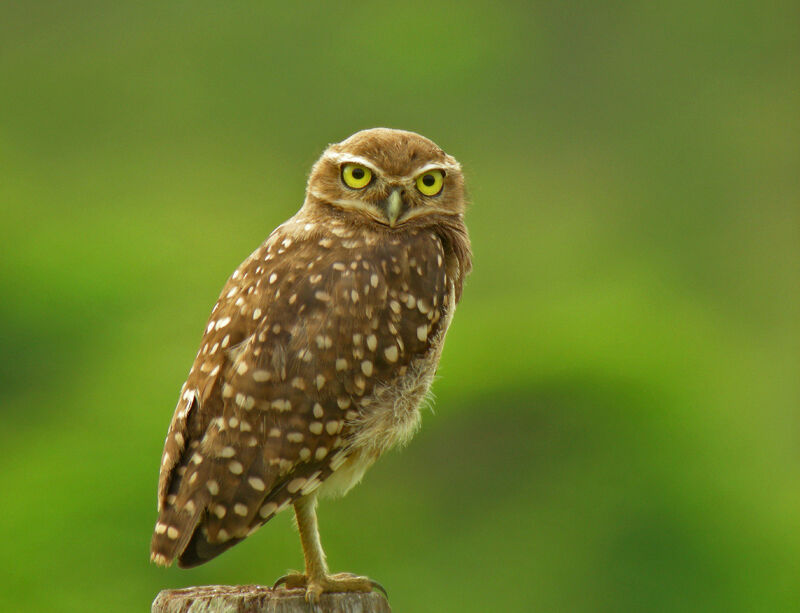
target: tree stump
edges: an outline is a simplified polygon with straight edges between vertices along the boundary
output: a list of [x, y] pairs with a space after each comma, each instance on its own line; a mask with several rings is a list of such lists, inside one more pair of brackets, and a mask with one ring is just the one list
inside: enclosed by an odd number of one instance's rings
[[316, 607], [306, 602], [303, 589], [270, 588], [257, 585], [246, 585], [242, 586], [201, 586], [161, 591], [153, 602], [152, 613], [339, 613], [392, 613], [387, 601], [382, 594], [374, 592], [366, 593], [333, 593], [323, 594], [320, 598], [320, 602]]

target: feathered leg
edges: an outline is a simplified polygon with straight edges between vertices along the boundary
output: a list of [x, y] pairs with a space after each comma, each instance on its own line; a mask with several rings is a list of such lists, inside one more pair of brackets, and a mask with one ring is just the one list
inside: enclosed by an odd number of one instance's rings
[[287, 588], [304, 588], [306, 592], [306, 601], [313, 603], [317, 603], [321, 594], [325, 592], [370, 592], [376, 587], [385, 593], [384, 588], [369, 578], [346, 573], [329, 575], [325, 555], [320, 541], [316, 513], [316, 496], [310, 495], [299, 499], [293, 504], [305, 560], [305, 574], [293, 573], [280, 578], [275, 585], [285, 584]]

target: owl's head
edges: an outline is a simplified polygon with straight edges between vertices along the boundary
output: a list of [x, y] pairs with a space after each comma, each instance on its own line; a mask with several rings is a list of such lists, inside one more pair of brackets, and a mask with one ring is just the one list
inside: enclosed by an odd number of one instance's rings
[[354, 221], [374, 223], [390, 228], [394, 228], [431, 223], [442, 216], [461, 215], [465, 208], [463, 175], [459, 163], [430, 140], [413, 132], [383, 128], [376, 128], [358, 132], [341, 142], [328, 147], [313, 167], [308, 184], [305, 208], [330, 207]]

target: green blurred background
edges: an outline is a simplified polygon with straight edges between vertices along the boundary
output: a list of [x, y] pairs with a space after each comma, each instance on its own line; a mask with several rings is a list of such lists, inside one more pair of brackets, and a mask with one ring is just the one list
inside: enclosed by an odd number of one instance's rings
[[449, 337], [435, 389], [437, 405], [408, 449], [386, 456], [344, 500], [322, 503], [319, 521], [332, 568], [368, 574], [386, 584], [396, 611], [681, 611], [770, 612], [800, 610], [800, 93], [800, 21], [796, 2], [534, 2], [373, 3], [147, 2], [3, 2], [0, 6], [0, 394], [0, 544], [0, 610], [144, 612], [159, 589], [196, 584], [270, 582], [303, 559], [288, 513], [210, 564], [194, 570], [160, 569], [147, 563], [158, 468], [164, 435], [208, 313], [226, 277], [274, 228], [300, 207], [307, 170], [326, 145], [368, 126], [400, 127], [426, 134], [459, 159], [467, 172], [475, 266]]

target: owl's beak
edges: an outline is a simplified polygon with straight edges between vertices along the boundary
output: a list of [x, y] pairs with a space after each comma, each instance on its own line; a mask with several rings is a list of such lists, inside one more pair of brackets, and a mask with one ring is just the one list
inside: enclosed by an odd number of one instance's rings
[[387, 199], [382, 202], [382, 207], [391, 228], [396, 226], [397, 221], [403, 213], [404, 205], [401, 189], [398, 188], [393, 190]]

